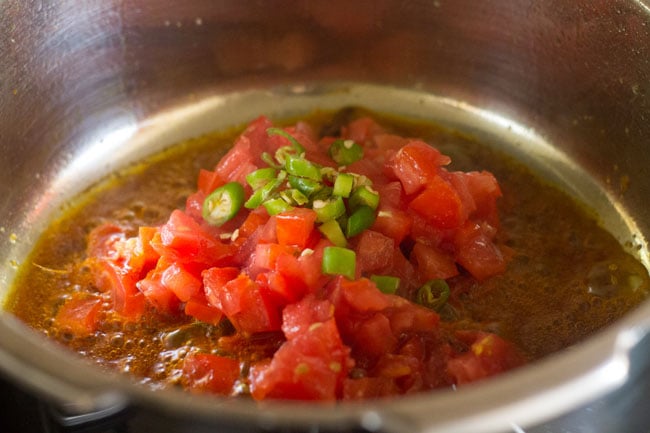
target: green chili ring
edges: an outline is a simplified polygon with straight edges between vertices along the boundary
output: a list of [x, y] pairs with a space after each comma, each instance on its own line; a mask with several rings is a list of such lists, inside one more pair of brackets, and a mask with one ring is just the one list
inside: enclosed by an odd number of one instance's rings
[[205, 221], [212, 225], [220, 226], [234, 217], [242, 206], [245, 198], [245, 192], [243, 186], [237, 182], [230, 182], [216, 189], [204, 200], [202, 210], [202, 215]]

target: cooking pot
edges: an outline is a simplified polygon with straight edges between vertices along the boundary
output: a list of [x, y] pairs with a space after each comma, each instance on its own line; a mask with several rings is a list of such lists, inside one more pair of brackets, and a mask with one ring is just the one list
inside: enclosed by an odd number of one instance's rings
[[[508, 143], [507, 150], [599, 212], [604, 225], [647, 266], [649, 262], [646, 239], [650, 232], [650, 207], [646, 202], [650, 186], [650, 7], [645, 0], [513, 0], [309, 1], [143, 0], [37, 1], [7, 0], [0, 2], [0, 267], [0, 299], [6, 299], [17, 270], [45, 225], [69, 199], [115, 169], [184, 138], [245, 121], [259, 114], [294, 115], [306, 110], [356, 104], [433, 120], [479, 135], [488, 143]], [[193, 396], [175, 390], [153, 391], [96, 368], [30, 330], [4, 311], [0, 316], [0, 370], [15, 383], [57, 405], [72, 421], [94, 420], [131, 406], [144, 412], [149, 423], [185, 431], [364, 431], [407, 432], [638, 431], [650, 421], [642, 395], [649, 390], [650, 340], [650, 302], [644, 304], [581, 343], [514, 372], [470, 386], [391, 400], [337, 405], [275, 402], [259, 404], [248, 401]]]

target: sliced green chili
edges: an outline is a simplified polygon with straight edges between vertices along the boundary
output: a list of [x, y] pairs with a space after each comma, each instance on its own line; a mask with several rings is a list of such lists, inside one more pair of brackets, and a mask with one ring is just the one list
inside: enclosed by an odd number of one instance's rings
[[356, 271], [356, 255], [354, 251], [346, 248], [339, 247], [333, 246], [335, 247], [326, 247], [323, 252], [322, 265], [322, 273], [329, 275], [342, 275], [350, 279], [354, 279]]
[[304, 152], [305, 150], [303, 146], [290, 134], [281, 128], [271, 127], [266, 130], [268, 136], [279, 135], [289, 140], [292, 146], [299, 154]]
[[442, 279], [434, 279], [429, 281], [419, 288], [416, 294], [416, 303], [417, 303], [433, 310], [438, 311], [442, 308], [447, 301], [450, 295], [450, 289], [447, 283]]
[[348, 238], [355, 236], [367, 229], [371, 227], [375, 220], [375, 211], [368, 206], [363, 205], [357, 208], [349, 217], [347, 221], [346, 234]]
[[292, 209], [292, 206], [280, 197], [279, 197], [264, 201], [263, 205], [266, 209], [269, 215], [275, 215], [288, 210]]
[[287, 189], [280, 192], [280, 197], [288, 203], [292, 205], [303, 206], [309, 202], [308, 197], [303, 194], [300, 190], [291, 188], [292, 189]]
[[363, 148], [358, 144], [352, 140], [337, 139], [331, 144], [328, 150], [330, 156], [338, 165], [348, 165], [359, 160], [363, 157]]
[[354, 183], [354, 176], [350, 174], [340, 173], [336, 178], [333, 187], [333, 194], [339, 196], [346, 198], [350, 196]]
[[262, 188], [255, 190], [248, 200], [244, 204], [244, 206], [249, 209], [254, 209], [261, 205], [265, 201], [279, 188], [284, 180], [283, 176], [279, 176], [278, 178], [271, 180], [265, 184]]
[[298, 190], [308, 197], [312, 196], [316, 192], [323, 188], [323, 184], [317, 181], [297, 176], [289, 175], [288, 177], [288, 181], [292, 188], [294, 188]]
[[312, 209], [317, 213], [317, 217], [316, 221], [322, 223], [330, 220], [334, 220], [344, 215], [346, 211], [345, 204], [341, 197], [332, 197], [326, 200], [315, 200], [312, 204]]
[[237, 182], [230, 182], [214, 190], [203, 202], [202, 215], [205, 221], [212, 225], [220, 226], [235, 216], [243, 204], [245, 194], [243, 186]]
[[261, 168], [250, 173], [246, 176], [246, 180], [249, 185], [255, 190], [260, 188], [267, 184], [269, 181], [273, 180], [277, 177], [278, 173], [276, 169], [272, 167], [267, 167], [265, 168]]
[[319, 231], [330, 241], [336, 246], [340, 247], [344, 247], [348, 244], [345, 236], [339, 224], [336, 220], [332, 219], [318, 226]]
[[369, 186], [365, 185], [355, 188], [350, 197], [349, 201], [349, 205], [351, 209], [355, 209], [361, 206], [367, 206], [373, 209], [377, 208], [379, 204], [379, 194]]
[[374, 282], [378, 289], [382, 292], [388, 294], [395, 294], [399, 287], [401, 281], [398, 277], [382, 275], [371, 275], [370, 279]]
[[288, 174], [291, 175], [306, 178], [315, 181], [321, 181], [322, 177], [321, 172], [318, 166], [303, 157], [292, 155], [287, 155], [285, 159], [285, 168]]

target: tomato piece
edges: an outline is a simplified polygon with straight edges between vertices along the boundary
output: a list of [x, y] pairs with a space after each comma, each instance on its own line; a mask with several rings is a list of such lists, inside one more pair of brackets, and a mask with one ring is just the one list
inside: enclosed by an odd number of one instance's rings
[[437, 149], [419, 140], [413, 140], [398, 150], [388, 163], [393, 175], [401, 182], [406, 194], [411, 195], [423, 189], [430, 181], [438, 176], [438, 171], [440, 166], [448, 164], [451, 160], [446, 156], [442, 155]]
[[193, 353], [186, 356], [183, 362], [182, 375], [182, 379], [186, 387], [194, 392], [206, 392], [223, 395], [229, 395], [233, 393], [233, 388], [240, 376], [241, 368], [238, 360], [216, 355], [204, 353]]
[[[141, 274], [144, 274], [154, 267], [160, 256], [154, 249], [151, 244], [154, 237], [159, 231], [159, 227], [140, 226], [138, 232], [138, 242], [133, 254], [141, 258], [141, 263], [139, 267], [141, 270]], [[134, 269], [137, 266], [131, 265]]]
[[507, 265], [506, 259], [497, 245], [495, 245], [485, 228], [478, 224], [468, 222], [457, 234], [455, 239], [457, 246], [456, 261], [478, 280], [484, 280], [492, 276], [505, 272]]
[[313, 295], [306, 297], [299, 302], [291, 304], [284, 308], [282, 315], [282, 329], [287, 339], [292, 339], [308, 332], [310, 327], [317, 323], [325, 322], [334, 317], [334, 306], [330, 301], [316, 299]]
[[202, 292], [202, 281], [180, 264], [175, 262], [170, 264], [163, 270], [160, 276], [160, 280], [161, 284], [173, 292], [182, 302], [186, 302], [191, 298]]
[[152, 247], [162, 256], [169, 256], [172, 260], [184, 263], [192, 262], [206, 266], [222, 266], [231, 263], [235, 254], [234, 247], [223, 243], [213, 236], [188, 215], [179, 210], [174, 210], [171, 214], [169, 220], [161, 226], [159, 234], [151, 242]]
[[256, 274], [258, 270], [272, 270], [276, 268], [276, 264], [280, 257], [284, 256], [295, 257], [300, 253], [296, 246], [288, 245], [283, 245], [276, 243], [263, 243], [257, 245], [249, 267], [249, 274]]
[[383, 132], [383, 128], [375, 121], [372, 118], [364, 116], [353, 121], [342, 127], [341, 134], [343, 138], [353, 140], [358, 143], [363, 145], [372, 140], [375, 135]]
[[[98, 287], [108, 287], [111, 293], [111, 297], [113, 302], [113, 310], [119, 314], [127, 320], [136, 321], [141, 317], [144, 312], [145, 306], [145, 299], [136, 286], [137, 280], [132, 275], [126, 274], [122, 271], [105, 262], [101, 267], [103, 271], [99, 271], [99, 275], [95, 274], [95, 281]], [[103, 283], [98, 281], [106, 281]]]
[[390, 298], [379, 290], [372, 281], [366, 278], [361, 278], [357, 280], [350, 280], [340, 277], [336, 281], [336, 289], [339, 293], [340, 299], [353, 309], [360, 312], [376, 311], [380, 311], [391, 305]]
[[511, 343], [494, 334], [475, 331], [463, 331], [456, 334], [463, 340], [471, 344], [468, 351], [449, 360], [447, 366], [447, 370], [454, 380], [456, 384], [460, 385], [483, 379], [519, 366], [524, 363], [524, 358]]
[[219, 292], [221, 287], [238, 276], [240, 272], [239, 268], [233, 267], [213, 267], [202, 272], [203, 283], [205, 296], [209, 305], [221, 309], [221, 304]]
[[211, 280], [204, 280], [206, 284], [206, 292], [214, 293], [209, 298], [210, 304], [221, 310], [228, 318], [238, 331], [250, 334], [258, 332], [280, 330], [280, 319], [279, 312], [276, 306], [272, 304], [268, 298], [262, 295], [259, 285], [244, 273], [240, 273], [237, 277], [220, 286], [210, 286]]
[[433, 334], [437, 332], [440, 320], [440, 316], [434, 311], [410, 302], [403, 298], [396, 296], [391, 296], [393, 307], [386, 313], [389, 318], [393, 335], [400, 336], [406, 333], [424, 333]]
[[295, 208], [293, 209], [276, 215], [276, 232], [278, 243], [282, 245], [295, 245], [302, 249], [306, 247], [312, 233], [317, 216], [316, 212], [311, 209], [305, 208]]
[[271, 360], [253, 365], [249, 375], [252, 396], [257, 400], [268, 398], [333, 401], [341, 394], [343, 381], [351, 365], [348, 348], [344, 346], [340, 338], [334, 318], [308, 327], [307, 332], [298, 334], [283, 344], [276, 352]]
[[246, 175], [258, 168], [255, 163], [259, 155], [254, 148], [249, 137], [242, 135], [236, 141], [232, 148], [224, 155], [215, 168], [216, 175], [227, 183], [233, 181], [238, 182], [245, 186], [246, 182]]
[[357, 244], [354, 249], [356, 253], [357, 263], [360, 271], [362, 275], [369, 275], [370, 273], [383, 271], [385, 269], [391, 267], [395, 245], [394, 240], [376, 231], [370, 230], [366, 230], [358, 236]]
[[198, 190], [202, 193], [204, 197], [208, 195], [218, 187], [226, 183], [226, 182], [217, 172], [204, 169], [200, 169], [198, 176], [197, 184]]
[[58, 328], [66, 331], [78, 336], [84, 336], [94, 333], [97, 329], [99, 322], [99, 314], [101, 310], [101, 300], [94, 297], [75, 297], [68, 300], [61, 306], [56, 315], [54, 321]]
[[459, 272], [453, 256], [438, 249], [419, 242], [415, 242], [410, 257], [412, 262], [416, 267], [416, 272], [420, 277], [422, 281], [433, 279], [447, 279], [457, 275]]
[[145, 278], [137, 282], [137, 287], [144, 296], [148, 302], [152, 304], [158, 311], [169, 314], [174, 314], [178, 312], [180, 304], [180, 300], [172, 290], [164, 284], [162, 280], [164, 272], [170, 265], [166, 260], [160, 259], [155, 269], [149, 272]]
[[435, 227], [441, 229], [455, 229], [461, 225], [466, 217], [466, 213], [462, 205], [462, 201], [453, 186], [439, 176], [433, 176], [428, 181], [424, 190], [420, 193], [409, 203], [409, 207], [422, 216], [431, 224]]
[[243, 239], [248, 237], [252, 235], [258, 228], [264, 225], [270, 218], [264, 207], [260, 207], [250, 212], [249, 212], [246, 218], [239, 227], [239, 237]]
[[189, 299], [185, 304], [184, 311], [186, 315], [191, 316], [200, 321], [214, 325], [218, 325], [221, 321], [223, 317], [222, 311], [208, 304], [205, 297], [196, 296]]
[[375, 313], [369, 317], [356, 320], [348, 320], [344, 339], [350, 346], [356, 358], [367, 359], [374, 361], [386, 353], [391, 353], [397, 349], [399, 341], [394, 335], [391, 329], [390, 321], [387, 316], [381, 313]]
[[485, 171], [479, 172], [471, 172], [463, 174], [467, 180], [467, 187], [475, 203], [476, 207], [475, 213], [477, 218], [484, 219], [496, 226], [498, 222], [498, 215], [496, 202], [498, 198], [502, 196], [500, 187], [496, 179], [492, 173]]
[[360, 378], [346, 378], [344, 382], [343, 394], [343, 398], [347, 400], [361, 400], [389, 396], [399, 394], [400, 391], [393, 379], [388, 377], [364, 377]]

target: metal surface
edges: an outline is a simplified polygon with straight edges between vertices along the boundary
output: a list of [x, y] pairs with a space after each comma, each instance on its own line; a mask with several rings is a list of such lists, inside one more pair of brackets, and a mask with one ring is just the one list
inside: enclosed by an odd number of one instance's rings
[[[5, 297], [16, 269], [42, 227], [66, 198], [86, 187], [93, 179], [132, 158], [153, 150], [141, 138], [174, 113], [186, 113], [182, 119], [197, 119], [186, 112], [206, 102], [218, 103], [222, 96], [281, 88], [293, 95], [314, 93], [310, 83], [361, 82], [414, 91], [443, 102], [512, 134], [525, 134], [525, 145], [511, 147], [524, 158], [545, 154], [568, 162], [557, 169], [546, 163], [548, 174], [568, 183], [579, 195], [607, 213], [606, 224], [647, 262], [646, 239], [650, 233], [648, 157], [650, 130], [650, 9], [643, 0], [509, 1], [438, 0], [434, 1], [232, 1], [112, 0], [38, 2], [0, 0], [0, 237], [0, 299]], [[537, 425], [536, 431], [603, 431], [596, 417], [572, 418], [573, 409], [610, 397], [616, 388], [639, 393], [633, 379], [649, 360], [645, 336], [650, 326], [650, 305], [646, 302], [637, 311], [576, 347], [508, 375], [455, 392], [443, 391], [383, 404], [348, 404], [337, 407], [271, 404], [262, 409], [247, 402], [197, 398], [175, 392], [152, 393], [94, 369], [13, 322], [7, 313], [0, 315], [0, 368], [23, 385], [76, 411], [118, 409], [130, 403], [170, 417], [193, 420], [201, 424], [272, 430], [280, 426], [302, 428], [313, 426], [391, 431], [470, 432], [515, 431]], [[161, 139], [173, 141], [174, 135], [206, 125], [188, 121], [176, 130], [168, 130]], [[425, 101], [422, 117], [444, 112]], [[395, 96], [388, 91], [378, 102], [390, 108]], [[631, 398], [626, 409], [637, 414], [643, 406]], [[233, 119], [247, 117], [240, 111]], [[585, 430], [569, 425], [578, 422]]]

